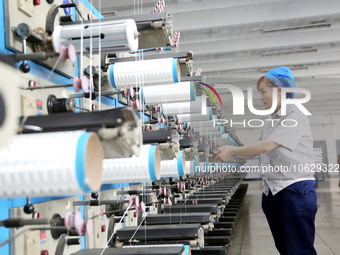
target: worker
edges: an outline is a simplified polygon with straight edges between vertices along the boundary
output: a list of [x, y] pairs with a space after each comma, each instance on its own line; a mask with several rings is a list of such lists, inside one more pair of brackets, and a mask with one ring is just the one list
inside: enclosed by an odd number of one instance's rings
[[[276, 109], [262, 128], [260, 140], [252, 144], [240, 147], [230, 146], [219, 147], [215, 152], [217, 161], [228, 161], [233, 155], [247, 158], [260, 156], [260, 168], [262, 165], [262, 176], [263, 184], [262, 207], [272, 233], [276, 247], [281, 255], [312, 255], [317, 254], [314, 247], [315, 229], [315, 218], [317, 207], [316, 184], [312, 169], [314, 164], [313, 151], [313, 140], [309, 123], [307, 116], [293, 104], [287, 104], [286, 115], [281, 112], [281, 87], [296, 87], [294, 75], [289, 68], [282, 66], [271, 70], [258, 80], [257, 85], [261, 100], [266, 109], [271, 109], [273, 98], [277, 96], [277, 105]], [[282, 125], [282, 121], [286, 119], [293, 119], [296, 125]], [[286, 98], [294, 99], [294, 93], [287, 93]], [[276, 87], [278, 93], [273, 93]]]

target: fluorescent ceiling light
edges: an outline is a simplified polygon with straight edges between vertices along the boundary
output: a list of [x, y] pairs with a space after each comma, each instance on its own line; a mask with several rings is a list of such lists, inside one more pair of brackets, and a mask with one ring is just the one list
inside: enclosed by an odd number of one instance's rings
[[318, 24], [312, 24], [296, 26], [284, 27], [279, 27], [266, 29], [262, 29], [258, 30], [261, 31], [263, 33], [268, 33], [277, 32], [288, 31], [304, 29], [324, 28], [332, 26], [331, 25], [331, 23], [320, 23]]
[[274, 52], [265, 52], [258, 54], [261, 56], [268, 56], [283, 55], [290, 54], [301, 53], [305, 53], [316, 52], [319, 50], [314, 48], [315, 49], [303, 49], [305, 50], [298, 49], [296, 50], [292, 49], [284, 51]]

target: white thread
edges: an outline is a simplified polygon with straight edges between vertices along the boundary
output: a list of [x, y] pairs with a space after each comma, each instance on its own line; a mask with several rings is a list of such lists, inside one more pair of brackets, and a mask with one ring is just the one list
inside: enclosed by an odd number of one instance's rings
[[197, 97], [195, 101], [189, 102], [172, 103], [162, 104], [162, 106], [163, 114], [166, 116], [177, 114], [192, 113], [201, 113], [202, 109], [201, 98], [199, 97]]
[[175, 177], [179, 176], [178, 171], [177, 163], [177, 159], [172, 159], [174, 160], [162, 160], [161, 163], [162, 172], [161, 177]]
[[[160, 195], [160, 192], [155, 199], [155, 201], [153, 201], [153, 203], [150, 207], [148, 211], [147, 210], [146, 214], [143, 218], [140, 223], [137, 227], [135, 231], [131, 237], [129, 241], [130, 241], [130, 245], [131, 243], [131, 242], [135, 235], [139, 229], [141, 225], [146, 218], [149, 214], [151, 209], [154, 205]], [[145, 240], [146, 242], [146, 237]]]
[[189, 175], [194, 172], [193, 168], [194, 169], [193, 161], [186, 161], [186, 165], [184, 174], [187, 175]]
[[[176, 80], [180, 81], [180, 70], [178, 60], [171, 58], [164, 58], [166, 59], [144, 60], [139, 61], [119, 62], [111, 65], [107, 74], [107, 78], [112, 86], [116, 86], [118, 88], [122, 88], [125, 86], [130, 86], [135, 85], [136, 78], [143, 75], [144, 79], [144, 86], [167, 84], [173, 84]], [[173, 61], [176, 61], [176, 67], [173, 66]], [[110, 80], [112, 75], [114, 80], [114, 81]], [[110, 70], [113, 69], [113, 76]]]
[[[103, 154], [99, 138], [95, 133], [91, 133], [89, 138], [84, 137], [86, 131], [73, 131], [69, 132], [44, 133], [17, 135], [8, 143], [8, 145], [0, 150], [0, 197], [31, 196], [36, 196], [80, 194], [88, 190], [81, 187], [79, 181], [85, 183], [94, 191], [100, 188], [102, 176], [102, 164]], [[85, 150], [86, 157], [94, 157], [89, 164], [83, 152]], [[85, 141], [80, 139], [86, 139], [83, 147], [79, 147], [79, 141]], [[83, 156], [77, 158], [77, 153]], [[88, 154], [90, 151], [95, 153]], [[80, 164], [85, 165], [82, 168]]]
[[111, 241], [113, 237], [117, 231], [119, 226], [125, 217], [132, 204], [132, 202], [131, 202], [126, 210], [123, 215], [116, 228], [114, 228], [114, 230], [105, 246], [100, 254], [100, 255], [104, 255], [103, 254], [108, 247], [108, 245]]
[[[98, 52], [99, 50], [98, 57], [98, 64], [99, 68], [98, 69], [100, 73], [101, 67], [101, 39], [102, 38], [98, 37]], [[98, 110], [101, 111], [101, 80], [102, 76], [100, 74], [98, 77], [98, 82], [99, 86], [98, 91], [99, 96], [97, 97], [99, 98], [98, 103], [99, 107]], [[99, 34], [101, 34], [101, 25], [102, 19], [99, 19]], [[99, 0], [99, 8], [98, 10], [100, 14], [101, 12], [101, 0]]]
[[183, 82], [170, 85], [165, 85], [149, 87], [144, 87], [142, 93], [142, 97], [146, 104], [156, 104], [167, 103], [182, 102], [186, 102], [190, 101], [195, 98], [193, 86], [195, 86], [190, 82]]
[[[186, 172], [186, 167], [185, 154], [183, 153], [181, 158], [177, 159], [169, 160], [162, 160], [161, 163], [161, 169], [162, 169], [161, 173], [161, 177], [175, 177], [181, 175]], [[181, 174], [181, 170], [179, 168], [179, 162], [177, 161], [182, 161], [183, 172]]]
[[[93, 22], [92, 21], [85, 23], [82, 20], [82, 24], [59, 25], [55, 28], [58, 33], [53, 33], [52, 37], [53, 47], [56, 52], [59, 52], [60, 45], [64, 45], [66, 47], [72, 43], [78, 51], [82, 49], [81, 44], [83, 44], [83, 52], [88, 54], [90, 50], [91, 34], [96, 38], [99, 38], [102, 46], [101, 50], [104, 52], [131, 52], [137, 51], [138, 47], [137, 27], [135, 21], [131, 19], [126, 19], [124, 20]], [[99, 44], [97, 40], [93, 42], [92, 53], [98, 53]]]
[[[103, 183], [120, 183], [133, 182], [131, 183], [140, 182], [152, 181], [150, 175], [150, 171], [154, 171], [149, 166], [153, 163], [156, 178], [159, 179], [160, 177], [160, 153], [157, 147], [154, 153], [156, 153], [150, 158], [148, 153], [151, 153], [152, 145], [143, 145], [141, 149], [140, 157], [133, 156], [130, 158], [104, 159], [103, 164]], [[150, 162], [151, 159], [155, 162]]]
[[177, 117], [179, 122], [182, 123], [186, 122], [203, 121], [207, 121], [211, 120], [211, 116], [207, 115], [197, 114], [178, 114]]
[[[90, 48], [89, 57], [90, 61], [89, 62], [90, 70], [90, 74], [89, 76], [90, 80], [89, 89], [89, 93], [90, 99], [92, 99], [93, 83], [92, 62], [93, 64], [93, 51], [92, 53], [93, 47], [93, 31], [94, 30], [90, 29]], [[91, 100], [88, 106], [89, 108], [89, 112], [92, 112], [92, 103]], [[90, 12], [92, 15], [93, 11], [92, 0], [91, 1], [91, 7]], [[90, 19], [90, 26], [92, 26], [92, 19]], [[98, 31], [101, 27], [99, 24]], [[83, 39], [84, 41], [84, 38]], [[99, 46], [98, 47], [99, 49]]]

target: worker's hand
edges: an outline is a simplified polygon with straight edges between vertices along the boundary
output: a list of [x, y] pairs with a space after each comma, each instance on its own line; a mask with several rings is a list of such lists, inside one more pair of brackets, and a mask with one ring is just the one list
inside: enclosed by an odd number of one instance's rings
[[224, 146], [217, 148], [217, 150], [213, 152], [216, 155], [215, 158], [216, 161], [223, 161], [225, 162], [229, 160], [233, 155], [233, 150], [235, 146]]

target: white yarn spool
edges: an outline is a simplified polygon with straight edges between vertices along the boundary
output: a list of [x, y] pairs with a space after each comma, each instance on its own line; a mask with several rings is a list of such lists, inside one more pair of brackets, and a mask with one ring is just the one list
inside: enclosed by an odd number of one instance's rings
[[190, 102], [183, 102], [179, 103], [172, 103], [162, 104], [161, 107], [162, 113], [166, 116], [167, 116], [180, 113], [181, 114], [186, 113], [190, 113]]
[[62, 132], [31, 134], [17, 135], [9, 142], [7, 146], [0, 150], [0, 197], [55, 196], [75, 194], [80, 194], [84, 192], [95, 191], [99, 189], [101, 185], [103, 152], [99, 138], [95, 133], [80, 131], [73, 131], [69, 132]]
[[195, 175], [195, 174], [199, 173], [199, 161], [196, 159], [194, 159], [193, 162], [193, 169], [190, 170], [191, 174], [191, 175]]
[[17, 69], [1, 62], [0, 63], [0, 77], [4, 78], [0, 80], [0, 148], [5, 145], [12, 136], [17, 132], [17, 128], [19, 111], [19, 96], [17, 92], [17, 87], [19, 84], [19, 80], [20, 74]]
[[170, 85], [164, 85], [148, 87], [141, 87], [141, 97], [145, 104], [150, 105], [166, 103], [182, 102], [195, 101], [195, 87], [194, 82], [183, 82]]
[[185, 172], [184, 174], [187, 175], [189, 175], [191, 171], [191, 169], [193, 162], [191, 161], [186, 161]]
[[81, 49], [81, 42], [83, 42], [83, 46], [84, 54], [88, 53], [89, 55], [91, 44], [93, 53], [99, 52], [99, 38], [101, 38], [100, 42], [101, 44], [101, 52], [135, 52], [138, 48], [138, 33], [136, 24], [133, 19], [118, 20], [112, 21], [103, 19], [98, 22], [94, 21], [75, 24], [66, 24], [62, 26], [59, 25], [55, 27], [52, 36], [52, 42], [54, 50], [58, 53], [61, 45], [68, 47], [68, 45], [73, 44], [79, 53]]
[[181, 176], [185, 175], [186, 169], [186, 164], [185, 155], [183, 152], [183, 150], [180, 150], [178, 159], [168, 160], [162, 160], [161, 163], [161, 177], [174, 177]]
[[201, 113], [185, 114], [179, 114], [174, 116], [179, 119], [177, 120], [181, 123], [187, 122], [204, 121], [208, 121], [213, 119], [212, 111], [211, 107], [208, 107], [208, 114], [206, 115], [202, 115]]
[[206, 97], [200, 96], [199, 95], [193, 103], [192, 101], [191, 109], [191, 113], [200, 113], [204, 115], [207, 114], [207, 113], [202, 112], [204, 111], [204, 107], [205, 109], [207, 108], [206, 104], [205, 100], [206, 102]]
[[112, 183], [142, 182], [153, 181], [159, 180], [161, 175], [161, 158], [158, 146], [152, 145], [143, 145], [141, 149], [140, 155], [138, 157], [134, 156], [130, 158], [104, 159], [103, 164], [103, 183], [109, 184]]
[[198, 171], [198, 161], [196, 160], [192, 160], [194, 161], [186, 161], [186, 168], [185, 175], [189, 175], [193, 176], [195, 173], [195, 171]]
[[207, 110], [208, 109], [207, 104], [207, 96], [206, 94], [202, 94], [201, 98], [202, 108], [202, 115], [206, 115], [208, 113]]
[[166, 84], [171, 84], [180, 82], [180, 68], [178, 59], [172, 58], [167, 58], [163, 59], [145, 60], [138, 61], [120, 62], [110, 65], [107, 72], [107, 78], [112, 87], [121, 89], [126, 86], [132, 86], [143, 83], [145, 87], [146, 86]]
[[207, 173], [208, 171], [208, 162], [206, 161], [202, 162], [199, 163], [199, 167], [198, 171], [195, 172], [198, 174], [203, 173]]
[[196, 98], [196, 100], [191, 102], [187, 102], [173, 103], [162, 104], [161, 107], [163, 114], [166, 116], [177, 114], [192, 113], [201, 113], [202, 109], [201, 106], [201, 102], [200, 98]]

